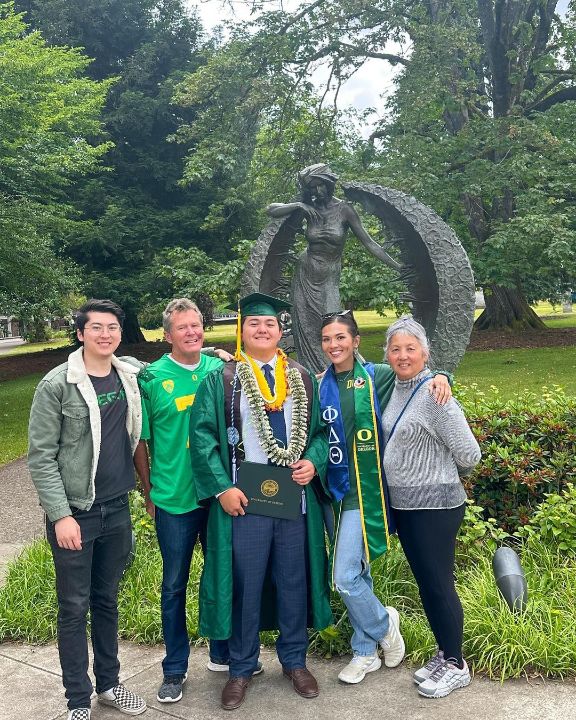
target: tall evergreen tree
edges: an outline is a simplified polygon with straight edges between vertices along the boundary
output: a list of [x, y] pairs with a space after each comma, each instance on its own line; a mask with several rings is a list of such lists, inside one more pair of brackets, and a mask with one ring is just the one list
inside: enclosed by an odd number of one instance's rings
[[1, 4], [0, 9], [0, 176], [0, 308], [21, 318], [30, 330], [44, 330], [45, 317], [65, 311], [65, 295], [77, 287], [78, 279], [74, 266], [55, 251], [55, 239], [68, 231], [70, 210], [67, 200], [68, 190], [86, 174], [94, 171], [109, 146], [103, 139], [100, 114], [109, 86], [109, 82], [98, 82], [84, 76], [89, 61], [79, 50], [47, 45], [39, 32], [28, 33], [22, 16], [15, 14], [10, 4]]
[[89, 70], [95, 77], [115, 78], [102, 119], [113, 147], [107, 158], [108, 171], [79, 184], [69, 196], [77, 212], [77, 222], [62, 238], [62, 250], [83, 268], [86, 294], [110, 297], [120, 303], [127, 312], [124, 341], [132, 342], [144, 340], [136, 317], [148, 288], [148, 267], [157, 253], [167, 247], [200, 247], [218, 260], [226, 260], [230, 254], [230, 237], [234, 228], [218, 228], [215, 232], [204, 227], [212, 200], [211, 188], [202, 183], [185, 189], [179, 183], [189, 145], [169, 141], [182, 122], [191, 121], [193, 110], [182, 110], [173, 104], [174, 89], [185, 73], [194, 71], [204, 60], [199, 48], [202, 30], [197, 17], [187, 12], [182, 0], [26, 0], [18, 5], [27, 10], [34, 27], [41, 29], [49, 41], [83, 47], [94, 60]]

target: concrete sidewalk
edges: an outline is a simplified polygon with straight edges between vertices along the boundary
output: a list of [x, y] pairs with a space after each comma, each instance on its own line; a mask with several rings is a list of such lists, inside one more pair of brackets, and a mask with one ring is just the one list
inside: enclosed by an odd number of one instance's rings
[[0, 338], [0, 354], [6, 353], [13, 348], [21, 345], [26, 342], [23, 338], [19, 337], [12, 337], [10, 338]]
[[38, 498], [30, 477], [26, 463], [26, 458], [24, 457], [0, 467], [0, 494], [2, 501], [0, 508], [0, 586], [2, 583], [8, 562], [18, 555], [23, 547], [37, 537], [42, 537], [44, 533], [44, 514], [38, 502]]
[[[262, 650], [264, 673], [253, 680], [245, 702], [236, 712], [226, 712], [219, 707], [220, 693], [227, 676], [223, 673], [213, 673], [206, 670], [207, 652], [202, 648], [192, 650], [188, 681], [185, 686], [183, 699], [179, 703], [163, 704], [157, 702], [156, 694], [162, 674], [161, 663], [163, 648], [121, 643], [122, 679], [130, 689], [142, 695], [148, 704], [145, 720], [191, 719], [214, 720], [265, 720], [280, 718], [304, 720], [368, 720], [386, 718], [393, 720], [437, 720], [470, 718], [476, 720], [569, 720], [576, 716], [576, 684], [573, 680], [565, 682], [517, 680], [500, 683], [477, 677], [468, 688], [454, 692], [448, 697], [437, 701], [419, 697], [411, 677], [413, 671], [403, 666], [394, 670], [382, 669], [371, 674], [360, 685], [345, 685], [338, 682], [337, 674], [347, 659], [327, 661], [311, 658], [308, 664], [320, 683], [321, 696], [313, 700], [305, 700], [296, 695], [282, 673], [274, 651]], [[32, 646], [7, 643], [0, 646], [0, 720], [59, 720], [67, 717], [56, 646]], [[119, 712], [93, 702], [92, 720], [120, 720]]]

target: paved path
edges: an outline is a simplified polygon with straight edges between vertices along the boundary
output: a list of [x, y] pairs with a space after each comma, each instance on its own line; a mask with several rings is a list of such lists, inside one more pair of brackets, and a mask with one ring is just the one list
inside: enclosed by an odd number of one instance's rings
[[43, 513], [38, 503], [38, 499], [27, 468], [25, 458], [22, 458], [0, 467], [0, 546], [0, 583], [4, 577], [7, 563], [17, 555], [25, 544], [33, 538], [43, 536]]
[[19, 346], [25, 343], [25, 340], [21, 338], [0, 338], [0, 354], [7, 353], [11, 349], [15, 347]]
[[[143, 717], [147, 720], [197, 720], [233, 720], [289, 720], [423, 720], [569, 720], [576, 716], [576, 686], [575, 682], [509, 681], [503, 684], [476, 677], [467, 689], [458, 691], [441, 700], [424, 699], [418, 695], [408, 668], [383, 669], [369, 675], [361, 685], [349, 686], [339, 683], [336, 676], [344, 661], [309, 660], [309, 666], [319, 680], [321, 695], [315, 700], [298, 698], [283, 675], [272, 650], [263, 650], [261, 656], [266, 671], [252, 682], [244, 705], [232, 714], [219, 708], [220, 691], [227, 677], [221, 673], [210, 673], [205, 666], [207, 658], [205, 649], [193, 649], [190, 660], [189, 675], [181, 702], [167, 705], [156, 702], [156, 693], [161, 677], [162, 648], [121, 643], [122, 678], [128, 686], [146, 699], [149, 708]], [[67, 717], [55, 645], [40, 646], [0, 644], [0, 720], [59, 720]], [[92, 720], [119, 720], [119, 713], [93, 701]]]

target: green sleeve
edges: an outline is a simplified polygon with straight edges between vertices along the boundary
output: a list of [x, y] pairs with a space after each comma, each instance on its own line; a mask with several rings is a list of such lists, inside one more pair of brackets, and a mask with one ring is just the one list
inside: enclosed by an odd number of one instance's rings
[[389, 365], [384, 363], [374, 364], [375, 387], [381, 411], [383, 411], [389, 400], [394, 387], [395, 379], [395, 373]]
[[[375, 385], [381, 411], [386, 407], [393, 390], [395, 381], [395, 374], [391, 367], [386, 363], [374, 364]], [[453, 385], [453, 376], [447, 371], [441, 370], [433, 371], [433, 375], [442, 374], [446, 376], [451, 386]]]
[[454, 376], [448, 371], [440, 369], [441, 370], [435, 370], [431, 372], [433, 376], [441, 374], [445, 376], [448, 380], [450, 387], [453, 387], [454, 381]]
[[71, 514], [71, 509], [67, 498], [58, 463], [63, 417], [61, 396], [49, 381], [43, 380], [37, 387], [31, 407], [29, 426], [28, 468], [39, 497], [40, 503], [51, 523]]
[[321, 418], [320, 409], [318, 387], [316, 379], [312, 374], [313, 393], [309, 433], [308, 440], [308, 445], [303, 457], [313, 463], [323, 484], [325, 480], [328, 462], [328, 442], [325, 430], [325, 426]]
[[211, 498], [232, 487], [229, 465], [224, 459], [228, 454], [224, 412], [224, 399], [222, 373], [216, 370], [206, 377], [198, 387], [194, 403], [193, 410], [190, 414], [190, 447], [192, 471], [192, 478], [199, 501]]

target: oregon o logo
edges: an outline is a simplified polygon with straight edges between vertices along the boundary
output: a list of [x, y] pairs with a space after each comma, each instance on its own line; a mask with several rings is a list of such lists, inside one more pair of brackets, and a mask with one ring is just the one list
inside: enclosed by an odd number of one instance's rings
[[272, 497], [276, 495], [279, 490], [279, 486], [277, 482], [271, 479], [268, 479], [263, 482], [261, 486], [261, 491], [264, 496], [268, 497]]
[[357, 438], [361, 441], [367, 441], [371, 439], [373, 435], [372, 431], [368, 429], [364, 428], [366, 429], [360, 429], [357, 433]]

